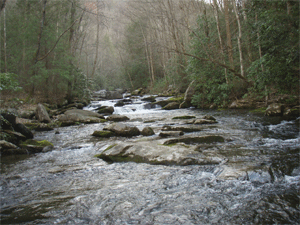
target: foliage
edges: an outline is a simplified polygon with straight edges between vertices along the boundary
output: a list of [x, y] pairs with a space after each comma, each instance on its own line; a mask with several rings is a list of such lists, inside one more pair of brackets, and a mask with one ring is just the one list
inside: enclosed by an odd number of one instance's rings
[[255, 88], [259, 91], [263, 91], [266, 86], [271, 86], [284, 93], [291, 93], [292, 89], [295, 93], [299, 92], [299, 9], [299, 3], [289, 1], [290, 7], [291, 7], [289, 12], [287, 12], [287, 1], [268, 1], [264, 2], [258, 1], [251, 1], [247, 12], [250, 17], [249, 24], [254, 32], [259, 32], [259, 38], [254, 36], [252, 40], [257, 49], [261, 45], [262, 56], [253, 61], [248, 69], [249, 75], [255, 83]]
[[[195, 81], [196, 90], [196, 94], [193, 96], [192, 103], [198, 107], [203, 107], [213, 103], [219, 105], [224, 105], [228, 101], [231, 92], [232, 84], [227, 84], [226, 82], [224, 69], [211, 62], [200, 61], [200, 60], [194, 57], [189, 60], [187, 71], [190, 75], [190, 79]], [[203, 17], [199, 17], [198, 22], [198, 26], [195, 30], [192, 36], [193, 38], [191, 42], [191, 52], [196, 56], [205, 58], [209, 57], [204, 47], [205, 46], [214, 44], [215, 38], [208, 36], [204, 31], [207, 24], [205, 23], [209, 23], [210, 27], [215, 29], [216, 23], [212, 20], [204, 19]], [[214, 54], [211, 51], [210, 54]]]
[[23, 88], [19, 87], [19, 82], [17, 80], [17, 75], [12, 73], [0, 73], [0, 91], [8, 90], [13, 91], [18, 91], [22, 89]]

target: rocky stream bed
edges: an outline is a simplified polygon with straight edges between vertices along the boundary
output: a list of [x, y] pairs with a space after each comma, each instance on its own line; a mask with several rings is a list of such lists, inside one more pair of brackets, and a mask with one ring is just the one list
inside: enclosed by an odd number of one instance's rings
[[[83, 109], [90, 112], [100, 110], [100, 106], [114, 107], [113, 115], [105, 115], [93, 119], [83, 125], [81, 116], [75, 125], [70, 126], [70, 118], [74, 119], [75, 111], [66, 113], [60, 118], [60, 122], [66, 122], [66, 126], [58, 127], [48, 131], [33, 131], [34, 139], [38, 141], [46, 140], [53, 144], [53, 148], [38, 154], [1, 156], [0, 194], [1, 198], [1, 224], [8, 224], [297, 224], [300, 219], [300, 172], [299, 153], [300, 147], [299, 118], [269, 117], [247, 110], [202, 110], [190, 108], [171, 110], [163, 110], [160, 105], [150, 103], [145, 99], [137, 98], [120, 106], [115, 106], [118, 100], [95, 101]], [[156, 98], [158, 102], [166, 99]]]

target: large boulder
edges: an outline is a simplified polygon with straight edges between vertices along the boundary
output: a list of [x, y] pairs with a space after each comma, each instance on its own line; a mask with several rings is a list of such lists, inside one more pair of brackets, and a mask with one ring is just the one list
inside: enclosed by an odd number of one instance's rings
[[284, 105], [279, 103], [274, 103], [270, 105], [269, 105], [265, 112], [265, 115], [268, 116], [282, 116], [284, 111]]
[[166, 165], [193, 165], [197, 164], [200, 165], [217, 164], [221, 163], [224, 159], [216, 153], [212, 157], [210, 153], [200, 152], [186, 146], [178, 144], [171, 147], [158, 144], [154, 142], [141, 142], [137, 143], [131, 142], [128, 143], [120, 142], [112, 145], [95, 157], [97, 157], [110, 163], [117, 162], [123, 162], [130, 161], [138, 163], [144, 163]]
[[116, 134], [116, 136], [120, 136], [127, 137], [137, 136], [140, 135], [140, 131], [137, 127], [133, 126], [129, 126], [123, 123], [114, 123], [109, 125], [104, 128], [103, 129], [103, 130], [107, 130], [112, 132]]
[[51, 121], [51, 120], [48, 113], [46, 109], [43, 105], [39, 103], [36, 109], [36, 117], [39, 122], [50, 123]]
[[64, 126], [69, 125], [73, 125], [77, 123], [100, 123], [105, 121], [104, 117], [101, 115], [97, 113], [91, 111], [76, 109], [72, 109], [74, 110], [69, 110], [59, 117], [58, 119], [62, 124]]

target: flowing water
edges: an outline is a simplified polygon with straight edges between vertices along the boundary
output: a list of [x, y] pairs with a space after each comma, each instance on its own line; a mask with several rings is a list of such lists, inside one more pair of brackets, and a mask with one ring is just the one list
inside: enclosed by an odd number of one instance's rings
[[[115, 108], [115, 113], [126, 115], [131, 119], [128, 124], [137, 126], [140, 130], [147, 126], [151, 126], [157, 135], [164, 125], [176, 126], [184, 122], [171, 120], [173, 116], [192, 115], [198, 118], [208, 114], [215, 117], [219, 123], [211, 125], [200, 125], [203, 129], [199, 132], [194, 132], [193, 136], [213, 134], [222, 136], [226, 139], [225, 143], [200, 146], [203, 151], [214, 151], [228, 159], [220, 165], [199, 165], [181, 166], [153, 165], [129, 162], [109, 164], [102, 160], [94, 157], [109, 146], [117, 139], [126, 140], [125, 138], [98, 139], [90, 135], [96, 130], [100, 130], [108, 124], [92, 124], [58, 128], [53, 131], [35, 133], [35, 139], [40, 140], [46, 139], [53, 143], [55, 147], [52, 151], [28, 156], [2, 157], [0, 189], [1, 205], [1, 224], [8, 224], [275, 224], [297, 224], [300, 220], [300, 207], [299, 203], [300, 177], [299, 151], [300, 147], [299, 120], [283, 120], [279, 118], [271, 118], [241, 110], [233, 111], [206, 111], [194, 109], [185, 109], [166, 111], [137, 99], [130, 104]], [[100, 105], [113, 105], [115, 101], [95, 102], [85, 109], [92, 110]]]

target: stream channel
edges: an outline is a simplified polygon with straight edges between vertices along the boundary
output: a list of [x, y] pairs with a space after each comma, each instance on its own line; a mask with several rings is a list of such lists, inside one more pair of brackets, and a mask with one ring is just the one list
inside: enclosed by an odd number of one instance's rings
[[[187, 115], [201, 118], [205, 115], [212, 115], [219, 123], [199, 126], [201, 131], [184, 134], [194, 136], [219, 135], [225, 138], [225, 143], [212, 143], [203, 145], [191, 144], [187, 148], [197, 148], [204, 152], [214, 152], [225, 159], [220, 164], [190, 165], [183, 166], [173, 165], [155, 165], [131, 162], [109, 163], [95, 157], [116, 141], [126, 142], [129, 138], [115, 137], [100, 139], [90, 135], [96, 130], [101, 130], [110, 123], [89, 124], [58, 128], [52, 131], [34, 133], [36, 140], [48, 140], [54, 144], [54, 149], [49, 152], [26, 156], [5, 157], [1, 161], [0, 189], [1, 205], [1, 224], [173, 224], [297, 224], [300, 220], [300, 191], [300, 173], [299, 152], [300, 148], [299, 119], [286, 119], [278, 117], [266, 117], [258, 113], [253, 113], [246, 110], [205, 110], [193, 109], [163, 110], [157, 106], [151, 108], [149, 103], [136, 99], [135, 101], [122, 107], [115, 107], [115, 114], [126, 115], [131, 120], [123, 123], [136, 126], [141, 130], [147, 126], [151, 126], [156, 134], [151, 138], [159, 138], [159, 133], [164, 125], [177, 126], [185, 124], [185, 120], [172, 120], [173, 117]], [[92, 102], [85, 110], [92, 110], [100, 105], [114, 105], [116, 100]], [[146, 137], [138, 136], [129, 139], [137, 141]]]

